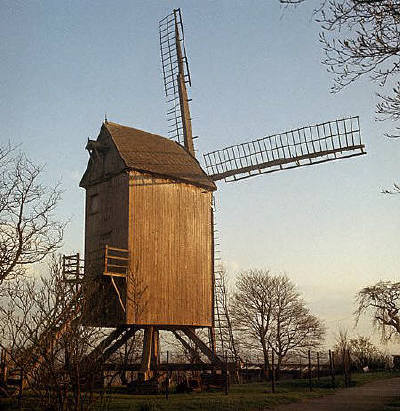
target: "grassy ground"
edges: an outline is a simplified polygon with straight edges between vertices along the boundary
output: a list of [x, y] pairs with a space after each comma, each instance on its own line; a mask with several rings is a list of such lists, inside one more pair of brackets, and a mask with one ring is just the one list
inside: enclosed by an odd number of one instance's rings
[[390, 411], [399, 410], [400, 408], [400, 395], [399, 398], [395, 399], [384, 405], [384, 408], [380, 411]]
[[[109, 394], [105, 397], [102, 405], [94, 409], [101, 410], [143, 410], [259, 410], [272, 407], [281, 404], [298, 401], [307, 398], [313, 398], [333, 393], [335, 390], [330, 387], [331, 381], [329, 377], [322, 378], [318, 384], [314, 379], [313, 384], [313, 389], [310, 393], [308, 386], [308, 380], [295, 380], [283, 381], [277, 384], [276, 393], [272, 394], [270, 385], [266, 382], [237, 385], [232, 385], [227, 396], [223, 391], [183, 394], [170, 394], [168, 401], [162, 395], [152, 396], [129, 395], [117, 393]], [[359, 374], [352, 374], [352, 384], [357, 386], [375, 380], [400, 376], [400, 373], [386, 372]], [[34, 410], [34, 399], [28, 397], [23, 400], [23, 409]], [[0, 410], [15, 409], [16, 405], [4, 400], [0, 400]], [[344, 387], [343, 378], [336, 376], [337, 387]], [[388, 410], [392, 409], [392, 404], [388, 404]]]

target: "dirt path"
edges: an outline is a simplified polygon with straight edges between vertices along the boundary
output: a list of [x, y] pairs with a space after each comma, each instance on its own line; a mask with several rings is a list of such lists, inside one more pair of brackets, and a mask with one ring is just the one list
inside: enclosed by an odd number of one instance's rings
[[[331, 395], [325, 396], [320, 398], [307, 400], [300, 402], [279, 406], [273, 409], [279, 411], [306, 411], [311, 410], [315, 411], [322, 410], [328, 410], [347, 411], [360, 410], [364, 411], [371, 410], [375, 411], [384, 409], [384, 404], [393, 399], [400, 398], [400, 378], [393, 378], [391, 379], [381, 380], [368, 383], [359, 387], [354, 387], [347, 389], [342, 389]], [[391, 407], [390, 410], [400, 410], [400, 407]]]

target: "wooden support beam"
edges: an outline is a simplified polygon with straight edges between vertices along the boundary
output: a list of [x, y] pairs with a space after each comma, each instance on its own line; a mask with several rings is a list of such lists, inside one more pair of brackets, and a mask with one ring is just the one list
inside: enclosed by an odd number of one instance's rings
[[153, 340], [154, 326], [150, 326], [144, 329], [144, 333], [143, 348], [141, 366], [140, 370], [142, 374], [141, 378], [146, 381], [151, 377], [151, 360], [152, 356]]
[[178, 67], [178, 74], [177, 78], [180, 107], [182, 121], [184, 140], [184, 147], [188, 153], [195, 157], [194, 146], [193, 141], [191, 119], [189, 105], [189, 101], [185, 84], [184, 73], [184, 68], [182, 50], [180, 41], [181, 41], [179, 33], [177, 15], [178, 10], [174, 10], [175, 28], [175, 34], [176, 48]]
[[216, 343], [215, 330], [215, 326], [211, 326], [213, 327], [209, 327], [209, 337], [211, 349], [214, 354], [216, 353]]
[[1, 352], [0, 359], [0, 385], [5, 385], [7, 380], [8, 364], [8, 354], [6, 350], [0, 348], [0, 354]]
[[102, 355], [102, 360], [105, 361], [116, 351], [120, 348], [134, 335], [137, 330], [138, 329], [134, 326], [130, 326], [130, 327], [125, 328], [125, 330], [121, 338], [120, 338], [111, 346], [107, 349], [106, 349]]
[[177, 79], [181, 112], [184, 137], [184, 144], [186, 151], [195, 157], [194, 145], [193, 141], [192, 130], [188, 98], [187, 92], [184, 79], [182, 74], [179, 74]]
[[194, 329], [190, 327], [182, 327], [181, 329], [184, 334], [196, 344], [196, 345], [200, 350], [212, 363], [221, 364], [224, 362], [204, 343], [196, 334]]
[[85, 360], [90, 361], [94, 361], [98, 359], [98, 358], [102, 356], [104, 350], [111, 345], [111, 343], [115, 340], [122, 334], [123, 334], [126, 329], [126, 327], [124, 326], [120, 326], [110, 333], [110, 335], [103, 339], [87, 356]]
[[[169, 371], [212, 371], [223, 370], [226, 364], [222, 364], [199, 363], [195, 364], [183, 363], [161, 363], [158, 367], [158, 371], [162, 372]], [[123, 368], [125, 371], [133, 371], [140, 372], [142, 365], [138, 363], [123, 364], [107, 363], [103, 366], [104, 371], [119, 371]], [[228, 367], [231, 371], [238, 365], [234, 363], [229, 363]]]
[[179, 342], [183, 345], [185, 349], [189, 351], [196, 360], [196, 363], [204, 363], [201, 359], [197, 351], [195, 350], [194, 350], [192, 346], [185, 341], [178, 333], [176, 330], [172, 331], [172, 332]]
[[159, 354], [160, 354], [159, 335], [159, 330], [155, 328], [154, 327], [152, 338], [151, 362], [151, 368], [156, 370], [158, 366], [160, 361]]

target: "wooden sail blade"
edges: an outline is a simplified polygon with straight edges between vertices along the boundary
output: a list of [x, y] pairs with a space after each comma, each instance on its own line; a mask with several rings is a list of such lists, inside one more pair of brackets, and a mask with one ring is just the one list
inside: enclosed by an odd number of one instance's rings
[[269, 136], [211, 152], [204, 155], [206, 169], [210, 177], [215, 181], [223, 179], [228, 182], [235, 181], [266, 173], [309, 165], [366, 154], [365, 147], [361, 140], [359, 121], [358, 116], [346, 118], [305, 127]]
[[161, 57], [164, 85], [164, 89], [168, 105], [167, 118], [169, 126], [168, 131], [169, 137], [174, 140], [183, 145], [188, 152], [194, 156], [194, 151], [189, 103], [186, 86], [186, 84], [191, 85], [190, 75], [184, 42], [184, 36], [182, 18], [180, 9], [176, 9], [159, 22], [160, 46]]

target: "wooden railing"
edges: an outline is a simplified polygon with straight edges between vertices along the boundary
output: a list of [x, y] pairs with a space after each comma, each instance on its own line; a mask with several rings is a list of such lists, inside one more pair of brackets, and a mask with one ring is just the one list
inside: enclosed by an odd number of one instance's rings
[[128, 271], [129, 265], [129, 257], [128, 250], [114, 247], [107, 246], [106, 244], [105, 249], [104, 270], [103, 275], [110, 276], [112, 284], [116, 292], [121, 306], [124, 312], [126, 312], [126, 310], [124, 302], [118, 287], [113, 277], [118, 277], [126, 279]]
[[128, 269], [129, 263], [128, 250], [119, 248], [113, 247], [106, 245], [105, 248], [104, 273], [103, 274], [108, 276], [117, 277], [126, 277]]

